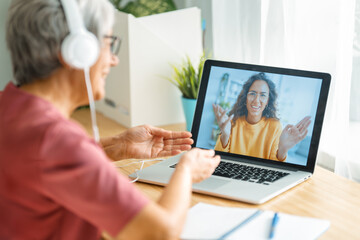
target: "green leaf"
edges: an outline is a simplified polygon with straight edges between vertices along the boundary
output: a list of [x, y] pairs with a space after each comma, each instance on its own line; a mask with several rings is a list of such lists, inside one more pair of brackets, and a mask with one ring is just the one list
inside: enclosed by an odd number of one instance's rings
[[123, 8], [121, 5], [121, 1], [123, 0], [110, 0], [116, 8], [120, 11], [128, 13], [134, 15], [135, 17], [139, 17], [151, 15], [165, 12], [172, 11], [177, 9], [175, 4], [174, 4], [173, 0], [135, 0], [128, 2]]
[[193, 64], [188, 56], [186, 58], [180, 66], [171, 65], [174, 72], [171, 79], [167, 78], [171, 83], [178, 87], [184, 97], [192, 99], [197, 99], [198, 95], [198, 92], [200, 85], [204, 63], [206, 59], [203, 51], [199, 64], [196, 68], [196, 71]]

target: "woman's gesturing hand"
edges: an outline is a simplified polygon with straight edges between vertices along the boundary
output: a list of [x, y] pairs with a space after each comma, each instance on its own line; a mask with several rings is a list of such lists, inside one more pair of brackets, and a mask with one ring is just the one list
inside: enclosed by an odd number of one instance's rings
[[191, 145], [193, 141], [190, 137], [192, 136], [191, 133], [183, 131], [181, 132], [169, 131], [148, 125], [143, 125], [131, 128], [119, 135], [106, 139], [102, 139], [101, 142], [106, 153], [111, 159], [116, 160], [127, 158], [151, 158], [172, 156], [191, 149]]
[[213, 108], [216, 120], [218, 124], [221, 131], [221, 137], [220, 137], [223, 147], [226, 146], [229, 140], [231, 129], [231, 120], [232, 120], [234, 115], [229, 116], [227, 115], [225, 110], [220, 106], [215, 104], [213, 104]]
[[184, 154], [181, 158], [179, 162], [177, 167], [184, 167], [189, 169], [191, 174], [193, 183], [197, 183], [211, 176], [211, 175], [220, 162], [220, 156], [215, 156], [215, 150], [204, 150], [195, 148], [190, 151]]
[[308, 128], [311, 122], [310, 118], [312, 117], [308, 116], [307, 116], [294, 126], [295, 125], [288, 125], [284, 128], [280, 137], [279, 144], [278, 157], [280, 160], [285, 158], [287, 154], [288, 150], [295, 146], [298, 143], [305, 138], [308, 132], [307, 128]]

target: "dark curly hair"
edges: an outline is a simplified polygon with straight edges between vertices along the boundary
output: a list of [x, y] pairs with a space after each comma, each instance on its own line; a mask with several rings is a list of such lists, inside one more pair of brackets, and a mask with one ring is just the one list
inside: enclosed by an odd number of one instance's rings
[[279, 120], [277, 116], [277, 104], [276, 102], [277, 98], [277, 94], [275, 85], [265, 74], [265, 73], [260, 72], [262, 73], [255, 74], [250, 77], [244, 84], [241, 93], [240, 93], [236, 102], [233, 107], [229, 113], [229, 116], [234, 115], [233, 119], [232, 120], [232, 124], [234, 125], [237, 119], [244, 115], [247, 116], [248, 112], [246, 105], [247, 97], [249, 90], [253, 83], [257, 80], [261, 80], [266, 82], [269, 88], [269, 99], [268, 104], [264, 110], [262, 114], [262, 116], [266, 117], [267, 118], [273, 118]]

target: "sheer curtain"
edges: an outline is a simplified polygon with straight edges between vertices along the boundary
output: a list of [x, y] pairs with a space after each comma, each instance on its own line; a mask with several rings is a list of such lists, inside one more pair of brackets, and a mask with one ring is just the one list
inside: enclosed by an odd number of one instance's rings
[[356, 149], [350, 149], [349, 124], [349, 117], [351, 77], [353, 62], [353, 46], [355, 11], [355, 0], [270, 0], [229, 0], [225, 1], [212, 0], [213, 17], [213, 52], [215, 58], [241, 62], [262, 64], [308, 70], [327, 72], [333, 75], [318, 155], [318, 163], [331, 168], [335, 168], [335, 172], [349, 178], [360, 179], [360, 172], [354, 171], [360, 160], [350, 159], [350, 153]]

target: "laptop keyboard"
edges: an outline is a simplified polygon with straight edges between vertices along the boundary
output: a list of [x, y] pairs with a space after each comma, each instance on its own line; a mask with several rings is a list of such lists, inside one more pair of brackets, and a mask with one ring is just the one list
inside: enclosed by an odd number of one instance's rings
[[[273, 170], [245, 165], [234, 163], [221, 161], [220, 163], [212, 175], [235, 179], [239, 180], [268, 185], [280, 179], [285, 176], [289, 175], [289, 173]], [[170, 166], [171, 168], [175, 168], [177, 164], [173, 164], [175, 165]]]

